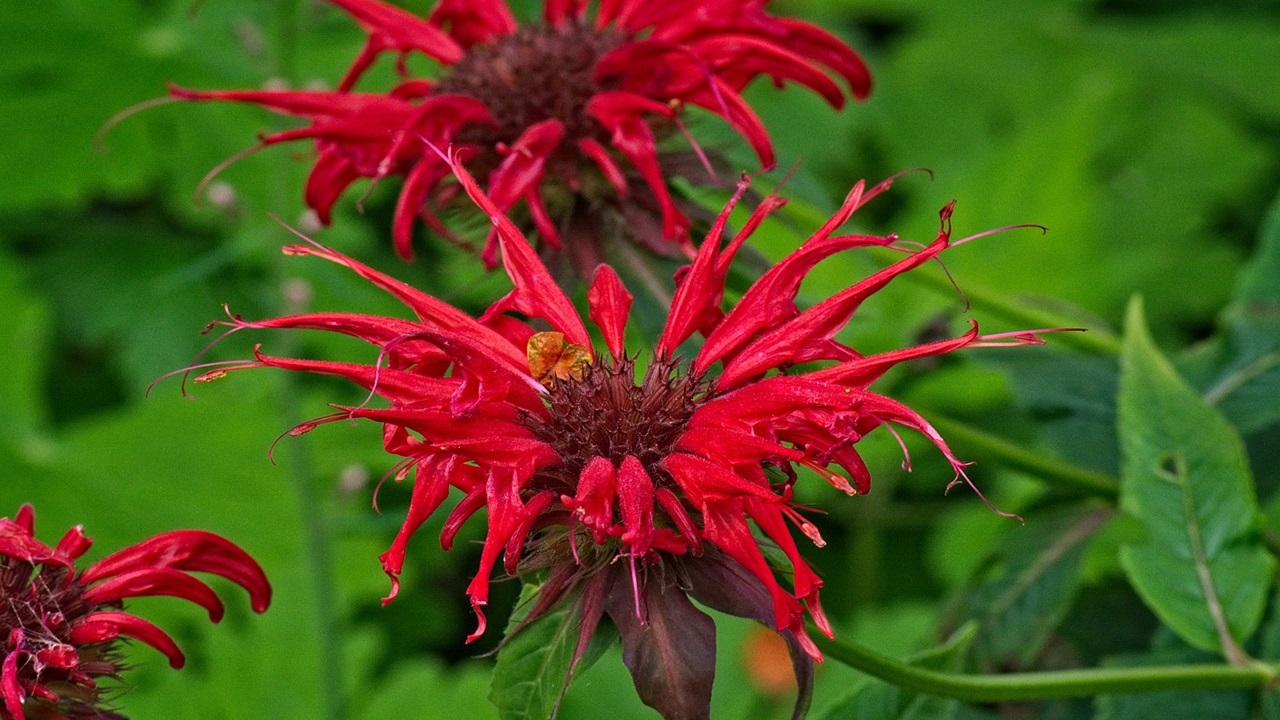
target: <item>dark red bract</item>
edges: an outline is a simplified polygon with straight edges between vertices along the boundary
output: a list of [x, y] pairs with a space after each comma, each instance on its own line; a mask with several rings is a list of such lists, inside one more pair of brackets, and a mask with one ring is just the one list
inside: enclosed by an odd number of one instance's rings
[[[831, 634], [818, 600], [822, 581], [800, 555], [791, 526], [820, 546], [822, 537], [791, 500], [801, 465], [849, 495], [868, 492], [872, 479], [855, 446], [865, 435], [886, 422], [914, 429], [932, 441], [963, 478], [962, 466], [935, 430], [913, 410], [867, 387], [895, 364], [971, 346], [1038, 343], [1034, 333], [983, 337], [974, 328], [958, 337], [867, 357], [834, 338], [864, 301], [898, 275], [931, 260], [951, 245], [948, 205], [936, 240], [912, 250], [894, 237], [834, 234], [855, 210], [890, 184], [854, 188], [835, 217], [755, 282], [728, 311], [722, 305], [727, 269], [746, 238], [782, 200], [768, 196], [735, 235], [724, 237], [730, 201], [679, 281], [660, 340], [644, 366], [624, 351], [631, 296], [609, 265], [598, 266], [588, 293], [588, 314], [605, 346], [598, 351], [582, 318], [523, 236], [452, 157], [446, 157], [464, 189], [493, 221], [512, 290], [477, 319], [350, 258], [316, 245], [291, 245], [284, 251], [340, 263], [393, 295], [414, 313], [413, 319], [334, 313], [312, 313], [259, 321], [229, 320], [230, 333], [244, 329], [315, 329], [355, 336], [379, 348], [376, 361], [355, 363], [276, 357], [255, 349], [255, 361], [216, 363], [196, 380], [213, 380], [230, 370], [266, 366], [345, 377], [386, 401], [386, 407], [347, 407], [294, 429], [296, 434], [334, 420], [362, 418], [383, 424], [385, 449], [402, 458], [393, 475], [414, 483], [408, 515], [382, 561], [396, 595], [409, 541], [455, 489], [460, 496], [444, 523], [441, 544], [448, 550], [463, 523], [487, 508], [487, 530], [479, 566], [467, 591], [483, 634], [490, 578], [499, 562], [508, 574], [541, 576], [543, 583], [529, 620], [564, 602], [574, 603], [582, 619], [577, 658], [606, 613], [621, 632], [624, 655], [642, 699], [669, 717], [707, 717], [714, 659], [714, 625], [689, 600], [770, 624], [788, 640], [802, 691], [798, 711], [807, 703], [812, 658], [822, 657], [804, 630], [806, 617]], [[844, 250], [887, 246], [904, 252], [904, 258], [803, 311], [795, 303], [802, 278], [820, 261]], [[790, 581], [784, 586], [766, 560], [751, 524], [790, 560]], [[700, 333], [704, 338], [686, 362], [676, 351]]]
[[[652, 251], [674, 257], [691, 256], [688, 219], [668, 189], [674, 175], [706, 182], [708, 165], [657, 150], [660, 139], [680, 128], [684, 107], [694, 105], [721, 117], [749, 142], [765, 168], [774, 166], [773, 149], [763, 124], [739, 93], [757, 77], [801, 83], [840, 108], [846, 94], [830, 75], [842, 78], [855, 97], [866, 97], [871, 76], [857, 53], [829, 33], [809, 23], [767, 14], [763, 0], [606, 0], [596, 3], [547, 0], [541, 23], [520, 27], [502, 0], [443, 0], [425, 19], [377, 0], [329, 0], [349, 13], [369, 34], [369, 41], [335, 91], [200, 91], [173, 87], [172, 94], [185, 99], [243, 101], [312, 120], [309, 126], [263, 136], [262, 146], [303, 139], [315, 140], [318, 155], [305, 191], [306, 202], [327, 225], [335, 201], [356, 179], [404, 176], [394, 223], [394, 242], [401, 256], [410, 257], [413, 226], [420, 217], [438, 232], [453, 237], [436, 212], [458, 193], [447, 166], [427, 145], [466, 147], [469, 170], [482, 181], [499, 212], [507, 213], [520, 202], [544, 247], [554, 250], [570, 243], [570, 259], [585, 279], [604, 256], [600, 238], [622, 235]], [[399, 55], [402, 83], [386, 94], [352, 90], [377, 57], [387, 52]], [[414, 52], [434, 59], [444, 69], [437, 82], [408, 77], [403, 59]], [[491, 234], [482, 253], [486, 264], [495, 265], [497, 236]]]
[[221, 536], [198, 530], [169, 531], [117, 552], [78, 572], [74, 563], [92, 544], [78, 526], [68, 531], [54, 548], [34, 539], [34, 509], [24, 504], [13, 519], [0, 518], [0, 668], [0, 720], [38, 720], [58, 718], [121, 718], [101, 707], [102, 691], [96, 682], [102, 678], [116, 678], [123, 667], [115, 640], [122, 636], [137, 639], [165, 653], [174, 669], [184, 665], [183, 653], [166, 633], [146, 620], [123, 611], [122, 600], [140, 596], [175, 596], [202, 606], [216, 624], [225, 610], [212, 589], [189, 573], [202, 572], [223, 576], [248, 590], [253, 610], [265, 612], [272, 593], [262, 569], [248, 554]]

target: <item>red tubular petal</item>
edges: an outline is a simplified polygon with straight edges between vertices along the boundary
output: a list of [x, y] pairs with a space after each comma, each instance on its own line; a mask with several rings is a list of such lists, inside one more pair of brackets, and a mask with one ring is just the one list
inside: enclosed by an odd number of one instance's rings
[[473, 177], [454, 157], [442, 155], [469, 196], [490, 218], [497, 230], [498, 239], [502, 249], [502, 260], [504, 267], [514, 286], [512, 292], [492, 305], [481, 320], [512, 310], [548, 321], [553, 328], [564, 334], [570, 343], [590, 346], [590, 338], [575, 308], [541, 261], [527, 239], [481, 190]]
[[488, 511], [488, 527], [476, 573], [466, 590], [478, 617], [478, 627], [467, 639], [468, 644], [482, 635], [485, 629], [485, 618], [479, 608], [487, 603], [490, 576], [499, 557], [509, 540], [520, 526], [525, 508], [519, 499], [516, 478], [509, 473], [491, 470], [485, 485], [486, 504]]
[[420, 320], [429, 327], [437, 327], [472, 336], [476, 342], [486, 345], [493, 355], [516, 368], [527, 368], [527, 361], [524, 347], [517, 348], [503, 337], [466, 313], [405, 283], [390, 277], [336, 251], [317, 245], [291, 245], [284, 249], [285, 254], [317, 256], [348, 267], [362, 277], [391, 294], [398, 300], [414, 311]]
[[130, 597], [151, 596], [170, 596], [188, 600], [205, 608], [209, 614], [211, 622], [218, 623], [223, 615], [225, 609], [216, 594], [209, 586], [192, 576], [178, 570], [161, 567], [134, 570], [111, 577], [88, 588], [82, 597], [89, 603], [108, 603]]
[[833, 353], [832, 338], [847, 323], [862, 301], [886, 285], [898, 275], [930, 260], [947, 247], [947, 236], [942, 233], [934, 243], [824, 300], [792, 319], [768, 331], [744, 347], [725, 367], [717, 383], [718, 390], [725, 392], [781, 364], [793, 364], [820, 359], [846, 359]]
[[250, 595], [252, 608], [257, 612], [266, 611], [272, 595], [270, 585], [259, 564], [246, 552], [228, 540], [212, 533], [198, 530], [181, 530], [166, 532], [108, 556], [85, 571], [81, 580], [86, 583], [118, 575], [140, 568], [166, 568], [186, 572], [205, 572], [221, 576], [244, 587]]
[[962, 336], [898, 350], [851, 360], [808, 374], [809, 379], [820, 380], [855, 387], [866, 388], [893, 366], [906, 361], [927, 357], [942, 355], [965, 347], [979, 340], [977, 321], [970, 320], [970, 330]]
[[415, 50], [445, 64], [454, 64], [462, 58], [463, 50], [451, 37], [429, 22], [400, 8], [373, 0], [329, 0], [334, 4], [344, 9], [370, 34], [369, 44], [348, 73], [339, 87], [339, 92], [346, 92], [350, 88], [379, 52], [390, 49], [403, 53]]
[[625, 348], [625, 329], [633, 296], [626, 288], [613, 268], [609, 265], [601, 264], [596, 269], [588, 295], [589, 316], [600, 329], [610, 352], [614, 358], [622, 358]]
[[[22, 708], [26, 695], [18, 679], [18, 658], [21, 651], [16, 647], [4, 655], [3, 662], [0, 662], [0, 695], [3, 695], [6, 710], [13, 720], [26, 720]], [[20, 628], [14, 628], [9, 639], [10, 644], [18, 646], [22, 645], [22, 632]]]
[[447, 550], [451, 549], [457, 533], [465, 522], [477, 511], [485, 505], [487, 499], [485, 486], [481, 484], [469, 492], [454, 508], [446, 519], [442, 528], [440, 541], [442, 549]]
[[625, 176], [604, 147], [594, 139], [584, 138], [578, 141], [578, 146], [580, 150], [597, 164], [606, 179], [614, 188], [620, 197], [625, 197], [630, 193]]
[[611, 143], [631, 161], [656, 197], [663, 213], [664, 237], [669, 240], [676, 240], [688, 231], [688, 221], [672, 201], [657, 158], [655, 138], [651, 129], [641, 116], [642, 112], [654, 112], [669, 118], [674, 116], [674, 111], [669, 106], [639, 94], [621, 91], [609, 91], [596, 94], [587, 104], [586, 112], [612, 133]]
[[504, 0], [442, 0], [428, 17], [431, 24], [441, 28], [448, 26], [449, 35], [465, 47], [470, 47], [476, 44], [488, 42], [499, 36], [511, 35], [518, 29], [517, 23]]
[[815, 60], [832, 69], [847, 81], [855, 97], [860, 100], [865, 99], [870, 93], [872, 82], [870, 72], [862, 58], [843, 42], [822, 28], [803, 21], [791, 18], [774, 18], [773, 22], [786, 31], [787, 38], [786, 45], [801, 55]]
[[679, 498], [670, 489], [663, 487], [658, 487], [655, 492], [656, 500], [676, 526], [695, 555], [701, 554], [701, 547], [702, 539], [701, 534]]
[[81, 557], [91, 546], [93, 541], [84, 535], [82, 526], [75, 526], [68, 530], [61, 539], [53, 551], [57, 554], [73, 559]]
[[428, 158], [423, 158], [409, 172], [399, 194], [393, 217], [393, 238], [397, 255], [406, 260], [413, 260], [412, 240], [414, 223], [419, 218], [427, 198], [431, 192], [448, 173], [448, 168], [439, 163], [433, 162]]
[[415, 108], [412, 104], [401, 98], [379, 93], [354, 93], [323, 91], [260, 90], [208, 91], [194, 90], [170, 84], [169, 92], [172, 97], [194, 101], [231, 101], [255, 104], [279, 113], [310, 118], [343, 118], [357, 116], [367, 116], [376, 117], [388, 115], [399, 116]]
[[640, 461], [633, 456], [627, 455], [619, 467], [617, 479], [617, 490], [624, 531], [621, 540], [630, 546], [634, 555], [643, 556], [648, 553], [652, 545], [654, 532], [653, 517], [654, 495], [654, 483]]
[[524, 543], [535, 524], [556, 499], [555, 492], [544, 490], [529, 501], [524, 508], [518, 525], [507, 541], [504, 556], [504, 569], [510, 576], [516, 574], [523, 549]]
[[405, 553], [408, 542], [416, 531], [441, 504], [448, 495], [451, 479], [456, 462], [455, 456], [449, 456], [442, 461], [433, 460], [420, 464], [416, 472], [407, 515], [390, 547], [379, 558], [383, 571], [390, 577], [395, 578], [402, 572]]
[[606, 457], [596, 456], [589, 461], [579, 475], [576, 496], [563, 499], [565, 507], [579, 516], [583, 524], [592, 530], [595, 541], [599, 544], [603, 544], [607, 532], [613, 524], [614, 515], [613, 508], [617, 490], [617, 475], [613, 465]]
[[34, 535], [35, 510], [31, 503], [25, 503], [19, 507], [14, 519], [14, 522], [29, 535]]
[[[33, 564], [51, 563], [72, 569], [71, 559], [58, 554], [54, 549], [34, 539], [26, 526], [30, 522], [24, 523], [16, 522], [7, 518], [0, 518], [0, 555]], [[25, 519], [19, 513], [19, 520]]]
[[362, 175], [349, 159], [331, 151], [322, 153], [309, 173], [304, 190], [304, 201], [316, 214], [318, 220], [325, 226], [331, 225], [332, 217], [331, 213], [333, 205], [343, 192]]
[[84, 644], [109, 640], [121, 635], [131, 637], [149, 645], [166, 655], [172, 668], [181, 669], [186, 661], [184, 655], [170, 636], [153, 624], [141, 618], [121, 612], [110, 611], [94, 613], [85, 616], [79, 624], [72, 630], [71, 639], [73, 643]]
[[893, 241], [893, 237], [855, 236], [843, 236], [816, 241], [810, 240], [765, 272], [743, 295], [709, 336], [693, 362], [694, 372], [701, 374], [717, 361], [727, 357], [731, 358], [741, 346], [764, 331], [771, 329], [795, 317], [799, 312], [795, 300], [804, 277], [821, 260], [843, 250], [871, 245], [886, 245]]
[[730, 213], [748, 187], [747, 180], [739, 181], [736, 191], [726, 204], [701, 245], [688, 271], [678, 283], [663, 331], [655, 348], [655, 355], [660, 358], [669, 357], [682, 342], [688, 338], [702, 325], [709, 310], [719, 310], [717, 306], [723, 294], [724, 275], [717, 273], [721, 238]]
[[549, 119], [530, 125], [511, 146], [509, 153], [500, 165], [490, 174], [488, 196], [501, 214], [507, 212], [526, 191], [541, 182], [547, 159], [554, 153], [564, 136], [565, 127], [559, 120]]
[[838, 109], [844, 105], [844, 94], [838, 85], [825, 74], [811, 65], [808, 58], [773, 41], [743, 33], [725, 33], [697, 40], [691, 44], [698, 54], [711, 60], [716, 66], [732, 72], [735, 76], [740, 74], [749, 78], [766, 74], [774, 77], [791, 79], [813, 90], [824, 98], [829, 104]]
[[544, 204], [538, 187], [534, 186], [525, 191], [524, 198], [527, 204], [536, 229], [541, 240], [554, 249], [561, 250], [563, 246], [559, 233]]

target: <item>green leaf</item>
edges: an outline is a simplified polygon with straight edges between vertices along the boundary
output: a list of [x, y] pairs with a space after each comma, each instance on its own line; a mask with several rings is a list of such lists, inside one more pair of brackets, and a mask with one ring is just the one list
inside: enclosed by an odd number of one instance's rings
[[[489, 699], [497, 708], [502, 720], [542, 720], [551, 716], [566, 685], [573, 652], [579, 636], [579, 613], [575, 603], [564, 601], [513, 635], [513, 630], [518, 626], [532, 606], [539, 586], [530, 584], [523, 587], [518, 608], [509, 622], [492, 677]], [[592, 658], [584, 657], [577, 670], [585, 670]]]
[[1242, 443], [1235, 430], [1184, 381], [1155, 347], [1145, 327], [1139, 300], [1130, 303], [1122, 361], [1119, 400], [1119, 430], [1123, 459], [1121, 507], [1144, 525], [1146, 541], [1122, 547], [1121, 561], [1131, 582], [1152, 610], [1193, 647], [1222, 654], [1234, 662], [1246, 660], [1241, 645], [1258, 626], [1275, 561], [1261, 545], [1258, 535], [1260, 516]]
[[[1097, 713], [1094, 720], [1147, 720], [1158, 717], [1162, 720], [1243, 720], [1250, 717], [1250, 693], [1243, 691], [1174, 691], [1107, 695], [1099, 696], [1095, 703]], [[1196, 664], [1212, 662], [1212, 658], [1177, 641], [1169, 642], [1162, 640], [1159, 632], [1151, 652], [1112, 657], [1103, 661], [1104, 667], [1139, 667], [1180, 664]]]
[[[877, 681], [862, 687], [827, 710], [820, 720], [949, 720], [955, 717], [960, 707], [959, 701], [923, 694], [883, 682]], [[951, 635], [942, 645], [920, 652], [908, 660], [909, 665], [940, 671], [958, 671], [962, 660], [975, 638], [979, 627], [974, 623], [967, 623]]]
[[1001, 545], [998, 570], [973, 587], [961, 601], [960, 616], [978, 622], [973, 652], [983, 665], [1034, 664], [1048, 638], [1068, 612], [1078, 584], [1077, 572], [1089, 541], [1097, 530], [1113, 515], [1107, 509], [1074, 509], [1063, 513], [1038, 518], [1026, 526], [1012, 530]]
[[1271, 206], [1260, 232], [1259, 247], [1250, 263], [1241, 271], [1235, 295], [1238, 301], [1245, 302], [1269, 301], [1273, 303], [1280, 303], [1280, 195]]

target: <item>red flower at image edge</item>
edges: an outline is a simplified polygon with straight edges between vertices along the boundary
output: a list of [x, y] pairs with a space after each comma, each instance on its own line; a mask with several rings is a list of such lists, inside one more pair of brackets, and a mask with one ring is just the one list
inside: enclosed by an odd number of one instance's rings
[[[347, 378], [387, 401], [387, 408], [347, 407], [293, 429], [294, 435], [335, 420], [363, 418], [384, 424], [384, 448], [401, 457], [394, 478], [414, 478], [408, 515], [382, 562], [395, 596], [408, 542], [455, 487], [462, 495], [445, 520], [441, 543], [448, 550], [461, 525], [482, 508], [487, 509], [487, 531], [477, 572], [466, 590], [480, 622], [470, 641], [484, 633], [490, 578], [499, 561], [508, 574], [546, 573], [525, 624], [561, 602], [574, 602], [582, 620], [575, 663], [605, 613], [620, 630], [624, 655], [642, 699], [668, 717], [707, 717], [714, 664], [714, 624], [688, 600], [770, 624], [788, 641], [801, 690], [797, 714], [808, 704], [813, 659], [822, 657], [804, 630], [807, 616], [829, 637], [832, 631], [818, 601], [822, 581], [801, 557], [788, 522], [820, 546], [822, 537], [792, 502], [797, 466], [805, 466], [848, 495], [868, 492], [871, 477], [855, 446], [869, 431], [890, 422], [926, 435], [963, 478], [962, 466], [933, 427], [911, 409], [866, 387], [897, 363], [973, 346], [1040, 343], [1032, 332], [981, 337], [975, 326], [959, 337], [866, 357], [834, 339], [862, 302], [898, 275], [934, 258], [950, 245], [949, 204], [936, 240], [913, 251], [899, 246], [896, 237], [833, 234], [857, 208], [890, 185], [855, 186], [838, 213], [795, 251], [762, 275], [726, 313], [721, 307], [729, 265], [743, 242], [783, 200], [768, 196], [736, 235], [720, 246], [732, 200], [681, 275], [655, 354], [643, 371], [623, 349], [631, 296], [608, 265], [599, 265], [587, 295], [589, 314], [609, 352], [597, 353], [583, 320], [523, 236], [456, 161], [459, 183], [496, 225], [502, 263], [515, 287], [477, 318], [318, 244], [288, 246], [287, 254], [316, 256], [344, 265], [404, 302], [416, 320], [345, 313], [310, 313], [253, 322], [233, 316], [230, 329], [319, 329], [358, 337], [380, 348], [377, 363], [363, 364], [269, 356], [255, 347], [256, 360], [213, 363], [196, 381], [216, 380], [230, 370], [267, 366]], [[844, 250], [890, 246], [905, 252], [903, 259], [803, 311], [794, 303], [801, 281], [818, 262]], [[748, 521], [790, 560], [791, 588], [781, 585]], [[706, 336], [688, 362], [676, 350], [696, 333]], [[776, 370], [826, 360], [822, 369], [789, 375]]]
[[34, 539], [34, 509], [24, 504], [13, 519], [0, 518], [0, 688], [0, 719], [11, 720], [70, 718], [120, 719], [119, 715], [101, 708], [102, 691], [96, 683], [99, 678], [117, 678], [124, 666], [116, 640], [122, 636], [139, 640], [163, 652], [174, 669], [183, 667], [184, 655], [169, 635], [146, 620], [122, 611], [122, 600], [142, 596], [172, 596], [187, 599], [203, 607], [216, 624], [225, 610], [212, 588], [188, 573], [204, 572], [222, 576], [246, 588], [255, 612], [264, 612], [271, 600], [271, 588], [261, 568], [246, 552], [220, 536], [194, 529], [166, 532], [112, 554], [80, 572], [74, 564], [92, 545], [79, 526], [70, 529], [53, 548]]
[[[305, 189], [305, 202], [327, 226], [335, 200], [358, 178], [405, 177], [394, 219], [393, 239], [400, 255], [410, 258], [413, 225], [419, 217], [444, 236], [453, 237], [435, 212], [458, 193], [447, 166], [427, 145], [470, 147], [468, 168], [486, 184], [488, 195], [503, 214], [522, 201], [542, 243], [556, 250], [569, 241], [574, 264], [585, 278], [604, 257], [598, 238], [623, 234], [653, 252], [676, 258], [690, 256], [689, 221], [669, 192], [669, 175], [703, 178], [711, 165], [657, 152], [659, 140], [679, 127], [682, 108], [693, 104], [721, 117], [750, 143], [765, 169], [774, 166], [774, 152], [763, 124], [739, 93], [755, 78], [768, 75], [777, 85], [792, 80], [813, 90], [839, 109], [845, 92], [822, 68], [845, 80], [856, 98], [869, 94], [871, 77], [861, 58], [835, 36], [811, 24], [765, 13], [763, 0], [604, 0], [589, 14], [587, 2], [545, 1], [542, 23], [521, 27], [501, 0], [443, 0], [425, 19], [378, 0], [329, 0], [350, 14], [369, 34], [369, 41], [335, 91], [198, 91], [174, 87], [171, 94], [185, 99], [243, 101], [312, 120], [307, 127], [264, 135], [260, 147], [296, 140], [315, 140], [318, 156]], [[398, 53], [402, 82], [388, 93], [353, 92], [356, 83], [382, 52]], [[404, 58], [419, 52], [444, 66], [439, 80], [408, 79]], [[482, 256], [491, 268], [496, 264], [496, 237], [490, 233]]]

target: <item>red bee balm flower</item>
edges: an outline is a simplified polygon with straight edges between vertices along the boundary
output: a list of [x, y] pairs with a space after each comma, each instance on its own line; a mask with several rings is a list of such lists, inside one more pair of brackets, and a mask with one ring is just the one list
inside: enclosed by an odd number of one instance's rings
[[213, 623], [222, 618], [224, 607], [212, 589], [188, 573], [205, 572], [224, 577], [248, 589], [254, 611], [264, 612], [270, 602], [271, 588], [260, 567], [248, 554], [224, 538], [199, 530], [170, 531], [119, 551], [78, 572], [74, 563], [92, 545], [79, 526], [70, 529], [54, 548], [34, 539], [34, 509], [24, 504], [14, 519], [0, 518], [0, 690], [0, 720], [75, 718], [121, 719], [119, 715], [100, 708], [101, 691], [96, 682], [99, 677], [115, 678], [124, 667], [115, 640], [122, 635], [140, 640], [165, 654], [173, 668], [181, 668], [185, 657], [172, 639], [155, 625], [122, 610], [122, 601], [129, 597], [166, 595], [187, 599], [206, 609]]
[[[807, 703], [812, 658], [822, 657], [804, 630], [807, 616], [828, 636], [832, 631], [818, 601], [822, 581], [801, 556], [787, 523], [821, 546], [822, 538], [791, 501], [800, 464], [851, 496], [869, 491], [870, 474], [854, 446], [866, 434], [885, 422], [912, 428], [932, 440], [962, 477], [961, 465], [935, 430], [910, 408], [866, 388], [894, 364], [976, 345], [1034, 343], [1035, 335], [980, 336], [975, 327], [960, 337], [867, 357], [834, 339], [861, 302], [901, 273], [927, 262], [951, 245], [948, 219], [936, 239], [893, 264], [803, 312], [794, 303], [802, 278], [820, 261], [844, 249], [897, 246], [895, 237], [833, 234], [852, 212], [890, 184], [854, 188], [835, 217], [764, 275], [726, 313], [721, 306], [729, 264], [746, 238], [782, 200], [770, 195], [722, 248], [730, 201], [680, 279], [654, 357], [642, 371], [623, 347], [631, 297], [611, 267], [600, 265], [587, 295], [590, 316], [608, 353], [595, 349], [583, 320], [517, 228], [459, 164], [452, 162], [462, 187], [493, 221], [513, 289], [477, 319], [332, 250], [311, 244], [286, 247], [287, 254], [316, 256], [344, 265], [395, 296], [414, 312], [416, 320], [340, 313], [312, 313], [254, 322], [231, 318], [229, 333], [248, 328], [317, 328], [362, 338], [381, 349], [371, 365], [269, 356], [255, 349], [256, 361], [217, 363], [196, 380], [212, 380], [234, 369], [266, 366], [345, 377], [387, 401], [388, 407], [351, 406], [298, 427], [295, 434], [337, 419], [366, 418], [383, 424], [385, 449], [403, 457], [395, 478], [415, 477], [408, 516], [382, 561], [395, 595], [409, 539], [455, 488], [463, 495], [445, 521], [441, 545], [449, 549], [460, 526], [481, 508], [487, 508], [487, 534], [476, 574], [467, 590], [483, 633], [490, 577], [500, 560], [507, 574], [545, 573], [530, 619], [563, 602], [575, 602], [582, 619], [577, 658], [605, 613], [620, 630], [624, 655], [642, 699], [668, 717], [705, 718], [709, 710], [715, 627], [689, 600], [771, 624], [789, 643], [802, 692], [798, 711]], [[765, 558], [749, 521], [790, 560], [790, 587], [783, 587]], [[687, 362], [675, 354], [696, 332], [706, 337]], [[826, 368], [782, 375], [778, 369], [826, 360]]]
[[[811, 24], [766, 14], [763, 0], [602, 0], [590, 15], [585, 0], [544, 2], [543, 23], [521, 27], [501, 0], [442, 0], [426, 19], [376, 0], [329, 0], [350, 14], [369, 34], [369, 41], [335, 91], [198, 91], [172, 87], [175, 97], [243, 101], [312, 120], [310, 126], [263, 136], [261, 146], [302, 139], [314, 139], [319, 153], [305, 190], [306, 202], [327, 225], [334, 202], [356, 179], [405, 175], [393, 225], [397, 252], [410, 258], [412, 227], [419, 216], [440, 233], [452, 237], [432, 209], [457, 195], [447, 165], [426, 146], [457, 144], [471, 149], [470, 170], [487, 183], [488, 193], [501, 213], [523, 200], [541, 241], [553, 249], [572, 242], [574, 262], [585, 277], [603, 257], [598, 237], [626, 233], [650, 250], [674, 257], [690, 254], [687, 219], [668, 190], [668, 174], [699, 175], [689, 161], [657, 153], [658, 139], [679, 127], [682, 107], [693, 104], [722, 117], [750, 143], [765, 168], [774, 166], [774, 155], [765, 127], [739, 93], [757, 76], [800, 83], [840, 108], [845, 93], [822, 68], [844, 79], [856, 98], [868, 95], [871, 77], [859, 56], [834, 36]], [[352, 92], [358, 80], [382, 52], [398, 53], [401, 77], [406, 77], [405, 55], [418, 52], [445, 66], [439, 80], [406, 79], [387, 94]], [[496, 237], [491, 234], [483, 252], [486, 263], [496, 265]]]

